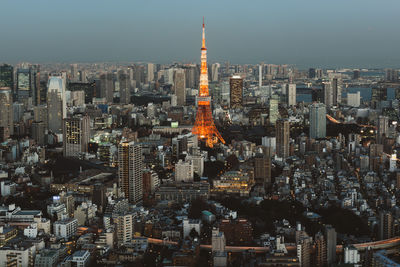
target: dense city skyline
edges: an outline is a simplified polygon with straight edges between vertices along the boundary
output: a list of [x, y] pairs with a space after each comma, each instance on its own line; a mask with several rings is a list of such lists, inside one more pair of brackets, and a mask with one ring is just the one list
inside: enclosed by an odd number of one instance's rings
[[105, 1], [71, 1], [66, 5], [52, 1], [6, 1], [2, 4], [1, 25], [9, 25], [0, 29], [3, 42], [0, 48], [1, 61], [12, 63], [27, 61], [40, 63], [47, 62], [93, 62], [106, 61], [115, 62], [138, 61], [164, 63], [176, 61], [199, 62], [196, 52], [199, 46], [199, 34], [201, 17], [205, 16], [208, 27], [208, 43], [211, 48], [209, 55], [211, 63], [228, 61], [234, 64], [256, 64], [261, 62], [277, 64], [293, 64], [301, 68], [314, 67], [398, 67], [397, 62], [400, 58], [396, 52], [400, 42], [400, 38], [395, 32], [400, 20], [396, 13], [400, 6], [399, 1], [387, 1], [383, 4], [376, 1], [341, 1], [332, 2], [310, 1], [287, 1], [283, 2], [257, 1], [248, 4], [240, 1], [206, 1], [201, 5], [188, 1], [154, 1], [143, 3], [132, 1], [118, 1], [118, 4]]
[[397, 50], [400, 38], [395, 27], [400, 21], [397, 2], [349, 1], [235, 1], [124, 1], [22, 1], [0, 3], [0, 34], [2, 41], [0, 48], [0, 266], [33, 267], [103, 267], [114, 266], [165, 267], [169, 266], [220, 267], [274, 266], [323, 267], [351, 266], [356, 267], [400, 266], [400, 68]]

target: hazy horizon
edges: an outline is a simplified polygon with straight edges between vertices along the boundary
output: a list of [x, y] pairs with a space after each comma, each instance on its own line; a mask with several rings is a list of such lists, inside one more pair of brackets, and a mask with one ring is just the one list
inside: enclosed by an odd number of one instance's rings
[[397, 12], [400, 8], [400, 2], [393, 0], [382, 1], [360, 0], [349, 1], [341, 0], [329, 2], [317, 0], [301, 1], [291, 0], [275, 2], [258, 0], [249, 2], [231, 0], [193, 2], [189, 1], [163, 1], [157, 0], [144, 2], [121, 0], [112, 2], [104, 0], [69, 1], [65, 3], [46, 0], [40, 1], [6, 1], [1, 4], [0, 23], [7, 26], [0, 28], [3, 43], [0, 47], [0, 61], [14, 64], [18, 62], [52, 63], [131, 62], [152, 62], [156, 63], [187, 62], [200, 62], [200, 56], [202, 16], [205, 16], [208, 57], [209, 62], [230, 62], [234, 64], [256, 64], [261, 62], [275, 64], [290, 64], [302, 68], [312, 67], [333, 68], [372, 68], [399, 67], [400, 54], [396, 51], [400, 43], [400, 37], [396, 30], [400, 20]]

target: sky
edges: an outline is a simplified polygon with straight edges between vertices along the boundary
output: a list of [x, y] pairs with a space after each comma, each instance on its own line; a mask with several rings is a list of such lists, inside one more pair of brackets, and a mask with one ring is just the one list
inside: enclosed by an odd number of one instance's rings
[[400, 0], [392, 0], [211, 0], [194, 1], [190, 0], [70, 0], [66, 1], [52, 0], [0, 0], [0, 61], [9, 63], [26, 62], [42, 63], [47, 62], [144, 62], [167, 63], [176, 61], [183, 62], [200, 62], [200, 57], [202, 16], [205, 16], [208, 54], [208, 62], [223, 62], [228, 61], [234, 64], [256, 64], [261, 62], [276, 64], [292, 64], [301, 68], [314, 67], [400, 67], [400, 15]]

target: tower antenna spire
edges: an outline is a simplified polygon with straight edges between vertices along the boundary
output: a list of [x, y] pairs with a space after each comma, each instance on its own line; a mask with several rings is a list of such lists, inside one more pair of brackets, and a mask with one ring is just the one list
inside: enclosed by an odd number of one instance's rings
[[202, 48], [206, 48], [205, 43], [205, 30], [204, 15], [203, 17], [202, 32]]

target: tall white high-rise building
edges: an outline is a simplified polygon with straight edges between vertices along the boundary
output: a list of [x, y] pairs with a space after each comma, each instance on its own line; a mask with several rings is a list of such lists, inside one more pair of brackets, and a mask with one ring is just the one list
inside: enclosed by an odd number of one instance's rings
[[143, 165], [142, 152], [141, 145], [132, 141], [133, 142], [129, 142], [123, 141], [119, 144], [118, 151], [118, 172], [119, 184], [122, 191], [131, 203], [137, 203], [142, 199], [143, 195], [143, 177], [142, 179]]
[[262, 85], [263, 70], [263, 64], [260, 64], [259, 67], [259, 87], [263, 86]]
[[212, 70], [211, 77], [212, 82], [218, 82], [219, 78], [219, 72], [220, 64], [218, 63], [214, 63], [213, 65], [212, 63], [211, 70]]
[[148, 63], [147, 66], [147, 80], [149, 83], [154, 81], [154, 77], [155, 67], [154, 69], [155, 65], [152, 63]]
[[322, 85], [323, 94], [324, 98], [324, 103], [328, 108], [332, 106], [333, 104], [333, 93], [332, 86], [331, 82], [323, 82]]
[[47, 103], [48, 119], [47, 117], [48, 123], [48, 129], [55, 133], [60, 134], [62, 133], [62, 123], [63, 119], [67, 117], [66, 99], [66, 95], [65, 82], [63, 81], [63, 77], [59, 76], [53, 76], [48, 79]]
[[309, 121], [310, 119], [310, 128], [309, 130], [310, 138], [325, 138], [326, 136], [326, 108], [324, 104], [320, 103], [315, 103], [310, 106]]

